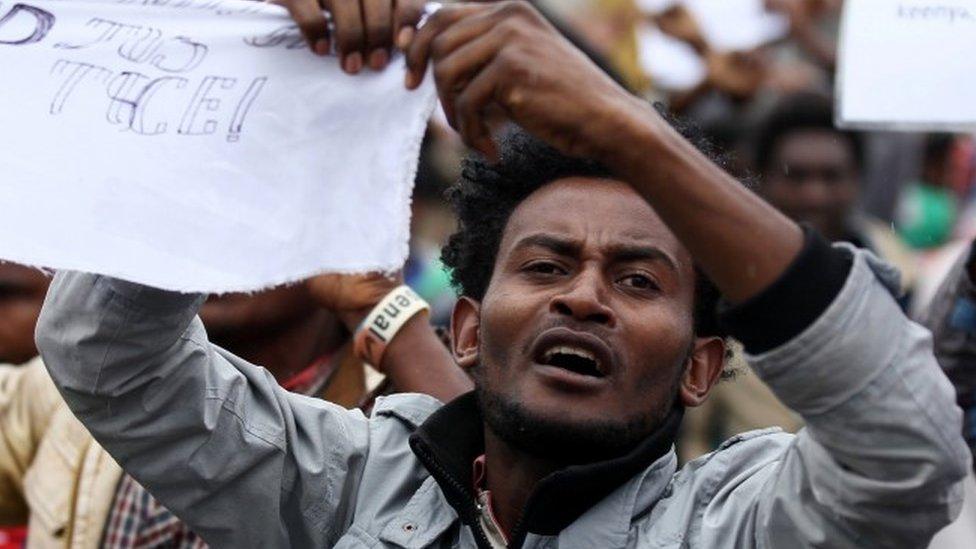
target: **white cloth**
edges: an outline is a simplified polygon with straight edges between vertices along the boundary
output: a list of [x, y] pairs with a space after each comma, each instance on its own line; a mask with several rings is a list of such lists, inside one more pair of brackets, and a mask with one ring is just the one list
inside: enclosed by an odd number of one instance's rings
[[0, 258], [31, 265], [96, 272], [170, 290], [219, 292], [252, 290], [321, 273], [396, 269], [407, 256], [410, 195], [422, 136], [435, 96], [429, 77], [420, 91], [407, 92], [403, 85], [403, 58], [399, 56], [380, 74], [367, 70], [354, 78], [342, 73], [335, 57], [320, 58], [309, 52], [284, 8], [264, 3], [227, 0], [25, 0], [22, 4], [0, 0], [0, 195], [5, 210], [0, 215]]

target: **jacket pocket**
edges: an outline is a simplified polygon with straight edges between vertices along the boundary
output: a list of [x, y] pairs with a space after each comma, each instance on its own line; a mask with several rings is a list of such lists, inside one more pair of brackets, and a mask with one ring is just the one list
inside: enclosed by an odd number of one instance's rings
[[75, 472], [62, 456], [47, 449], [42, 445], [31, 467], [27, 472], [24, 479], [24, 493], [30, 512], [30, 529], [32, 534], [38, 529], [51, 538], [63, 538], [67, 532], [71, 506], [70, 496], [74, 492]]

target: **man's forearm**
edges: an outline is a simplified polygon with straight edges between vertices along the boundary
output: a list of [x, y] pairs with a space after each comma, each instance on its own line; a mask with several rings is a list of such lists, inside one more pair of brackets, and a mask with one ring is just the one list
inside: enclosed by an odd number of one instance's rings
[[620, 116], [624, 139], [618, 140], [617, 150], [609, 154], [606, 163], [644, 196], [727, 298], [733, 302], [742, 302], [756, 295], [775, 281], [796, 257], [802, 247], [803, 237], [799, 227], [717, 166], [677, 132], [652, 107], [635, 98], [629, 110]]
[[[398, 331], [384, 352], [381, 364], [372, 365], [390, 378], [398, 392], [412, 392], [430, 395], [443, 402], [448, 402], [474, 388], [471, 378], [457, 365], [444, 342], [441, 341], [430, 322], [429, 313], [422, 312], [412, 318]], [[343, 321], [351, 331], [355, 331], [368, 314], [371, 307], [340, 315]]]

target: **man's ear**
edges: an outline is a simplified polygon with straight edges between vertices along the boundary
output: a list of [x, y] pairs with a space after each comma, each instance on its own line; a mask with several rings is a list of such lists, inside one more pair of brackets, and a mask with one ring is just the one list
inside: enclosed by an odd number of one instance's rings
[[468, 297], [461, 296], [456, 302], [452, 312], [451, 321], [452, 347], [452, 353], [456, 362], [461, 368], [466, 370], [475, 366], [478, 361], [478, 353], [480, 338], [480, 303]]
[[726, 361], [726, 350], [725, 341], [718, 337], [704, 337], [695, 339], [693, 351], [687, 361], [680, 387], [680, 395], [682, 403], [687, 407], [695, 407], [701, 405], [705, 400], [709, 392], [720, 376]]

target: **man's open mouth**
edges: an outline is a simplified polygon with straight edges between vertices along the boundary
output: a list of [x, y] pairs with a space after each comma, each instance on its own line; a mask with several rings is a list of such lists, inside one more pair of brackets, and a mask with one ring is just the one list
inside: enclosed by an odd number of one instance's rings
[[561, 368], [577, 374], [601, 378], [607, 376], [600, 361], [594, 353], [586, 349], [571, 345], [557, 345], [547, 350], [543, 353], [539, 362], [545, 365]]

